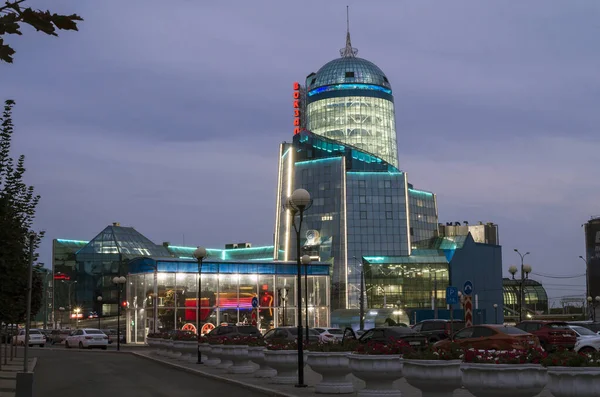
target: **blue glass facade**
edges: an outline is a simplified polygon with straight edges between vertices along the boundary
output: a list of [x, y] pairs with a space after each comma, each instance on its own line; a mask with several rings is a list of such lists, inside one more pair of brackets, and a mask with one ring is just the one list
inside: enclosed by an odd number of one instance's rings
[[281, 205], [296, 188], [304, 188], [311, 193], [313, 204], [305, 214], [300, 243], [305, 253], [316, 259], [332, 264], [331, 304], [333, 309], [358, 307], [361, 258], [365, 256], [397, 256], [410, 255], [414, 238], [425, 239], [433, 237], [437, 229], [437, 212], [435, 194], [414, 189], [407, 181], [407, 175], [379, 157], [347, 144], [305, 131], [295, 136], [293, 143], [281, 144], [279, 166], [277, 208], [275, 232], [275, 247], [284, 254], [277, 257], [282, 260], [295, 260], [295, 233], [292, 228], [290, 216]]

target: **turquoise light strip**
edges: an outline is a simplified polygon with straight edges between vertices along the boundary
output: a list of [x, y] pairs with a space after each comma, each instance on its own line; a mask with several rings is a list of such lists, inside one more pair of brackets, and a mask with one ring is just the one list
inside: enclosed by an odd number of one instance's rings
[[365, 175], [381, 175], [385, 174], [394, 175], [401, 175], [404, 173], [400, 171], [395, 172], [387, 171], [383, 171], [379, 172], [375, 171], [350, 171], [346, 173], [348, 174]]
[[83, 244], [87, 244], [90, 242], [88, 241], [77, 240], [65, 239], [57, 239], [57, 242], [62, 243], [68, 243]]
[[303, 165], [312, 163], [323, 162], [327, 161], [338, 160], [342, 159], [342, 157], [328, 157], [330, 158], [325, 158], [310, 160], [297, 162], [294, 164], [299, 165]]
[[332, 91], [343, 90], [360, 90], [379, 91], [391, 95], [393, 91], [387, 88], [375, 85], [367, 84], [359, 84], [347, 83], [345, 84], [338, 84], [319, 87], [309, 92], [307, 96], [312, 96], [320, 93]]
[[420, 194], [433, 197], [433, 193], [419, 190], [409, 188], [409, 192], [417, 194]]

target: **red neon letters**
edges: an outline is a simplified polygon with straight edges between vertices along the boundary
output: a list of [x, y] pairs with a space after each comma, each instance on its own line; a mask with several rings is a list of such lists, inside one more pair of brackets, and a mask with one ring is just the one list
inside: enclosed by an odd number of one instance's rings
[[301, 128], [300, 115], [301, 117], [300, 104], [300, 84], [297, 82], [293, 82], [293, 99], [294, 119], [293, 123], [294, 127], [294, 134], [300, 133]]

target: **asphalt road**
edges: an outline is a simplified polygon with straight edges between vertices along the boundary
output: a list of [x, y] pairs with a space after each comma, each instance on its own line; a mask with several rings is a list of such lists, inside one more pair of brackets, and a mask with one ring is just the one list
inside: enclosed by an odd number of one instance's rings
[[199, 395], [212, 395], [216, 394], [228, 396], [262, 397], [262, 394], [230, 384], [205, 378], [125, 353], [58, 349], [35, 348], [31, 350], [33, 356], [38, 358], [34, 379], [34, 397], [65, 397], [69, 396], [102, 397], [122, 396], [133, 397], [187, 397]]

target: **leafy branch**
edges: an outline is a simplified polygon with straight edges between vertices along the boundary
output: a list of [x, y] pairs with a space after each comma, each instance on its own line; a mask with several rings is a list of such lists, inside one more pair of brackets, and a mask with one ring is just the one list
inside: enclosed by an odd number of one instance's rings
[[0, 8], [0, 62], [12, 63], [15, 51], [10, 45], [5, 44], [3, 36], [12, 34], [17, 35], [22, 35], [21, 29], [23, 24], [29, 25], [39, 31], [52, 36], [58, 36], [57, 30], [71, 30], [78, 31], [77, 22], [84, 20], [76, 14], [66, 15], [56, 14], [49, 11], [35, 10], [30, 7], [24, 8], [23, 4], [27, 0], [15, 0], [11, 1], [7, 0]]

